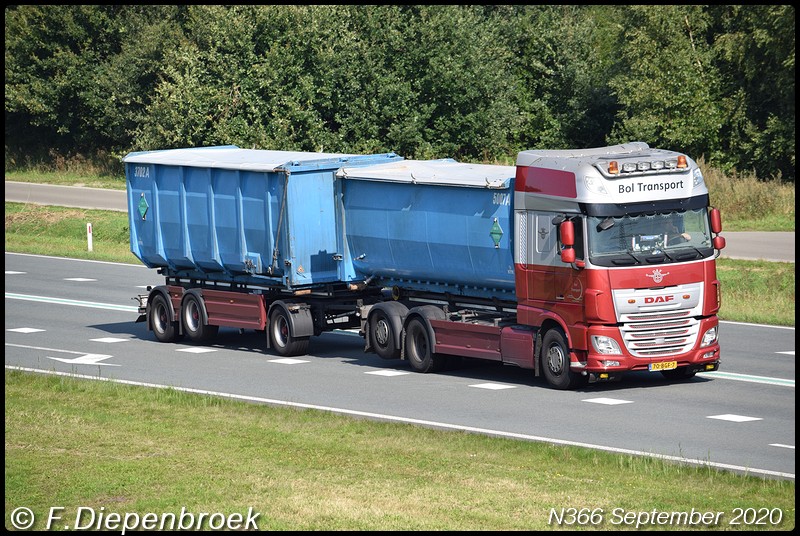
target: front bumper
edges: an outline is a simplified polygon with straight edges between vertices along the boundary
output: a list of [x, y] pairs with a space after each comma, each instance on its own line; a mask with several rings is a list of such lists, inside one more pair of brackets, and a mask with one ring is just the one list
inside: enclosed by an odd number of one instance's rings
[[[689, 352], [655, 357], [637, 357], [629, 353], [625, 346], [619, 328], [609, 326], [591, 326], [587, 332], [587, 352], [572, 352], [571, 367], [572, 371], [587, 375], [594, 381], [598, 381], [618, 379], [621, 374], [628, 371], [656, 371], [680, 369], [687, 373], [705, 372], [719, 369], [720, 359], [720, 346], [718, 340], [707, 346], [698, 347], [702, 336], [698, 336], [694, 346]], [[601, 354], [596, 352], [590, 342], [593, 335], [598, 335], [613, 338], [621, 348], [622, 354]], [[719, 324], [716, 317], [700, 320], [700, 335]]]

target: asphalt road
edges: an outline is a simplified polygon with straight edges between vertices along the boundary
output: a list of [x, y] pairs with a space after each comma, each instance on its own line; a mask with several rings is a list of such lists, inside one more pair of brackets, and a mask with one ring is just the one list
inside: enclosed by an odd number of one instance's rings
[[[5, 181], [5, 201], [24, 202], [46, 205], [67, 206], [91, 209], [113, 210], [127, 212], [126, 192], [122, 190], [108, 190], [71, 186], [57, 186]], [[781, 262], [795, 262], [795, 232], [727, 232], [723, 231], [722, 235], [728, 243], [720, 256], [735, 259], [756, 259]]]
[[[317, 409], [365, 418], [563, 445], [573, 445], [610, 452], [646, 456], [781, 479], [795, 479], [795, 329], [722, 322], [722, 370], [703, 374], [685, 382], [669, 382], [657, 373], [628, 373], [619, 383], [595, 384], [573, 391], [556, 391], [526, 369], [467, 360], [461, 366], [435, 374], [415, 374], [405, 360], [386, 360], [363, 352], [364, 340], [351, 332], [335, 332], [312, 338], [309, 354], [287, 360], [267, 350], [263, 334], [226, 328], [208, 345], [158, 343], [142, 323], [136, 323], [135, 295], [145, 292], [143, 286], [164, 282], [156, 273], [141, 266], [5, 253], [5, 367], [172, 387], [265, 404]], [[616, 467], [596, 468], [600, 471], [614, 471]]]

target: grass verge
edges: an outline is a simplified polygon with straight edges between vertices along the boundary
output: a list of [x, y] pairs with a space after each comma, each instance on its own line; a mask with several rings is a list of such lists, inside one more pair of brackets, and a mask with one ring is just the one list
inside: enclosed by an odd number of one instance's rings
[[[78, 209], [6, 202], [5, 242], [6, 251], [140, 264], [139, 260], [131, 253], [127, 213]], [[719, 317], [725, 320], [789, 326], [795, 326], [795, 264], [791, 263], [718, 259], [717, 270], [722, 286], [722, 307]], [[93, 229], [93, 252], [87, 252], [86, 222], [91, 222]]]
[[[6, 441], [6, 514], [23, 505], [37, 514], [35, 529], [44, 529], [50, 507], [63, 506], [61, 526], [75, 520], [80, 507], [111, 513], [217, 512], [242, 513], [253, 507], [259, 530], [543, 530], [565, 528], [684, 530], [702, 528], [717, 530], [789, 530], [795, 526], [795, 482], [734, 475], [705, 467], [679, 466], [656, 459], [618, 456], [597, 451], [363, 420], [316, 411], [269, 407], [178, 392], [10, 371], [5, 371]], [[717, 524], [656, 523], [654, 519], [638, 528], [635, 521], [652, 512], [722, 512]], [[730, 525], [739, 508], [771, 511], [778, 524]], [[583, 511], [581, 525], [555, 524], [554, 514]]]

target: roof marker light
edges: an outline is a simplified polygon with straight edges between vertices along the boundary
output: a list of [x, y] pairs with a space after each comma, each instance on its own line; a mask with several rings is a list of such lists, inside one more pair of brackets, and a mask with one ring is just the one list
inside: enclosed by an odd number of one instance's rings
[[684, 168], [688, 167], [688, 165], [687, 160], [685, 155], [679, 155], [678, 158], [677, 167], [680, 168]]
[[613, 175], [619, 174], [619, 169], [617, 161], [610, 161], [608, 165], [608, 170], [609, 174], [615, 174]]

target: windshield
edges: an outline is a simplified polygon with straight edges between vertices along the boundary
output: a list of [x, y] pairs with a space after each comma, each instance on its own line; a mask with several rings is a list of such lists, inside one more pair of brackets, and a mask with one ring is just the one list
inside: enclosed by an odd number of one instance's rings
[[607, 266], [667, 262], [676, 262], [693, 260], [713, 255], [712, 239], [708, 221], [707, 210], [704, 208], [679, 212], [632, 215], [617, 217], [591, 217], [587, 218], [589, 255], [593, 263]]

